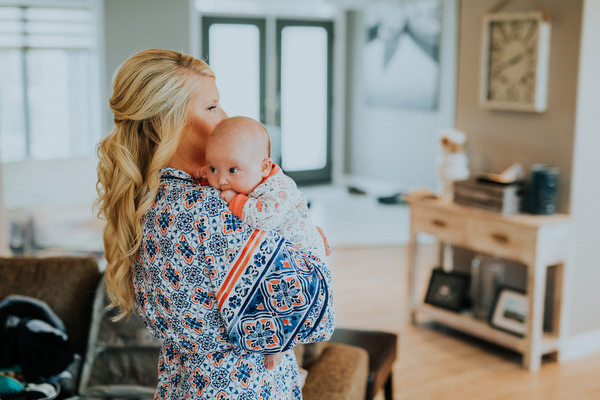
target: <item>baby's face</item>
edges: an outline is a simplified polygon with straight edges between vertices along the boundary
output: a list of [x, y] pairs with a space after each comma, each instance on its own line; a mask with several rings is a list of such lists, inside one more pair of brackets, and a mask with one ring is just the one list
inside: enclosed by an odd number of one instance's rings
[[251, 147], [257, 147], [241, 141], [232, 142], [225, 140], [217, 140], [209, 144], [206, 149], [206, 169], [207, 179], [210, 185], [223, 191], [224, 190], [232, 189], [241, 194], [249, 194], [256, 186], [260, 184], [264, 176], [263, 163], [264, 159], [260, 153]]

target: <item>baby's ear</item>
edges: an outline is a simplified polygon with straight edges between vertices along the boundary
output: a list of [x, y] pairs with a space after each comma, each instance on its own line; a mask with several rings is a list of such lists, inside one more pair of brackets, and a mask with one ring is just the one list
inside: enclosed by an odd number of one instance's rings
[[271, 172], [272, 166], [273, 163], [271, 158], [265, 158], [264, 160], [263, 158], [261, 173], [263, 178], [268, 176]]
[[198, 179], [206, 179], [208, 174], [207, 173], [207, 168], [206, 166], [202, 166], [197, 169], [194, 175], [195, 178]]

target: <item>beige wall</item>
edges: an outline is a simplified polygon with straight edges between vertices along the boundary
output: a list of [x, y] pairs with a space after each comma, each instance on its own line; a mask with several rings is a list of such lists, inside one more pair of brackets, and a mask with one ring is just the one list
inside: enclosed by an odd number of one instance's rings
[[[600, 55], [597, 43], [600, 33], [597, 22], [600, 17], [600, 0], [544, 0], [543, 4], [552, 12], [551, 49], [548, 94], [548, 110], [543, 114], [492, 111], [484, 110], [478, 106], [480, 60], [481, 18], [498, 0], [461, 0], [459, 15], [459, 46], [457, 87], [456, 126], [467, 133], [472, 172], [498, 171], [515, 162], [521, 162], [528, 172], [534, 162], [559, 166], [561, 173], [558, 201], [558, 210], [573, 216], [573, 260], [568, 266], [568, 333], [575, 342], [578, 337], [591, 335], [593, 343], [600, 334], [600, 313], [595, 305], [600, 304], [600, 291], [596, 288], [600, 278], [597, 249], [600, 236], [600, 213], [597, 206], [600, 195], [600, 159], [597, 154], [600, 149], [600, 77], [597, 71]], [[532, 1], [513, 2], [504, 9], [511, 11], [524, 11], [535, 7]], [[589, 351], [600, 351], [600, 345], [595, 348]]]
[[[481, 48], [482, 17], [498, 0], [461, 0], [460, 5], [456, 127], [468, 134], [468, 149], [472, 173], [487, 172], [498, 172], [515, 162], [520, 162], [528, 172], [531, 164], [540, 163], [558, 166], [561, 172], [557, 204], [558, 209], [563, 212], [569, 212], [569, 196], [575, 126], [575, 116], [582, 5], [582, 0], [544, 0], [543, 4], [552, 12], [551, 43], [547, 111], [543, 114], [483, 110], [478, 104]], [[534, 1], [512, 1], [502, 10], [521, 11], [535, 9]]]

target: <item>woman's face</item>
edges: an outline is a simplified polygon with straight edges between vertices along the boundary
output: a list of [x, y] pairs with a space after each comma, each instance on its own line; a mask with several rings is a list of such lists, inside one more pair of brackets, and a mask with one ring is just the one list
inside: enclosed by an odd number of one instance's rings
[[214, 78], [207, 76], [198, 76], [196, 87], [197, 96], [191, 101], [188, 113], [188, 123], [183, 130], [179, 145], [174, 158], [175, 163], [171, 162], [172, 166], [180, 169], [191, 174], [195, 172], [197, 168], [204, 165], [205, 161], [205, 152], [206, 142], [210, 133], [217, 124], [222, 120], [227, 118], [227, 114], [221, 109], [219, 101], [219, 93], [216, 86]]

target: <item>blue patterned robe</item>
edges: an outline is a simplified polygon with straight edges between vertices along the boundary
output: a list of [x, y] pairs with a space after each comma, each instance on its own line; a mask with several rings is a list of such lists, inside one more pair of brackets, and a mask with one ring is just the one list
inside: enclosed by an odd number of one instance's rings
[[197, 185], [187, 173], [167, 167], [161, 171], [161, 185], [155, 202], [144, 218], [144, 235], [139, 254], [132, 268], [133, 280], [138, 312], [153, 335], [164, 340], [159, 363], [159, 381], [155, 399], [300, 399], [298, 367], [292, 351], [273, 370], [265, 370], [262, 355], [285, 351], [300, 343], [328, 340], [334, 328], [334, 315], [330, 273], [323, 263], [313, 256], [298, 252], [287, 240], [275, 233], [256, 230], [243, 224], [231, 212], [214, 187]]

